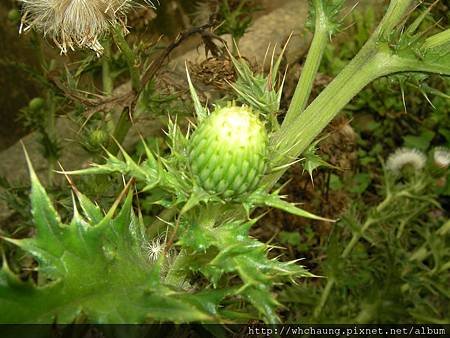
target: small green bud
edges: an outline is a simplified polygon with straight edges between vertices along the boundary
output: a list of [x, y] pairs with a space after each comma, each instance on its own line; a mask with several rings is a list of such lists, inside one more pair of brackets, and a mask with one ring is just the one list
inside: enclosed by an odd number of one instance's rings
[[7, 17], [10, 22], [16, 24], [20, 22], [20, 18], [21, 18], [19, 10], [15, 9], [13, 9], [8, 12], [8, 16]]
[[35, 112], [43, 108], [45, 104], [45, 102], [43, 98], [39, 97], [36, 97], [31, 100], [30, 101], [28, 105], [30, 110], [34, 112]]
[[268, 139], [267, 133], [263, 124], [251, 111], [248, 107], [231, 106], [217, 110], [203, 120], [191, 137], [189, 148], [189, 160], [192, 173], [199, 185], [208, 192], [226, 197], [235, 197], [243, 193], [255, 190], [266, 170]]
[[108, 141], [109, 137], [108, 133], [105, 131], [101, 129], [96, 129], [98, 130], [95, 130], [89, 134], [89, 145], [95, 148], [105, 144]]

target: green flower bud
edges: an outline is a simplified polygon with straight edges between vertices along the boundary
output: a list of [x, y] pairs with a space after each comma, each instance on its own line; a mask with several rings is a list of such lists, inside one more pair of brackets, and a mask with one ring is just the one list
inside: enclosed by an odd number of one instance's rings
[[43, 108], [45, 104], [45, 102], [43, 98], [39, 97], [36, 97], [31, 100], [30, 100], [28, 105], [30, 110], [35, 112]]
[[226, 197], [235, 197], [243, 193], [255, 190], [266, 169], [268, 140], [266, 130], [262, 122], [251, 112], [250, 108], [232, 106], [217, 110], [204, 119], [190, 138], [189, 153], [189, 160], [192, 173], [199, 185], [208, 192]]
[[92, 131], [89, 135], [88, 141], [90, 150], [98, 150], [101, 146], [106, 144], [106, 143], [109, 139], [109, 134], [105, 131], [101, 129], [100, 129]]
[[15, 9], [13, 9], [8, 12], [8, 20], [12, 23], [16, 24], [20, 22], [21, 15], [20, 14], [19, 10]]

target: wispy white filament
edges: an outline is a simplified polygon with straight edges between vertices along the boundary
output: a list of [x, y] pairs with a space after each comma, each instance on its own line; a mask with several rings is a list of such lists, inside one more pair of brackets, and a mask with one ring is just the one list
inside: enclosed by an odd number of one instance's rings
[[[133, 0], [20, 0], [23, 4], [23, 11], [22, 22], [20, 32], [33, 28], [41, 32], [47, 37], [53, 40], [60, 49], [62, 53], [66, 53], [69, 49], [73, 50], [76, 47], [93, 49], [97, 54], [102, 54], [103, 48], [99, 41], [115, 25], [119, 24], [126, 33], [126, 14], [133, 5]], [[150, 0], [146, 2], [151, 5]]]
[[144, 250], [148, 258], [151, 262], [155, 262], [159, 259], [160, 255], [164, 252], [166, 243], [165, 242], [165, 237], [163, 236], [159, 236], [155, 238], [150, 242], [144, 242], [144, 243], [142, 247]]
[[425, 166], [426, 162], [426, 156], [422, 152], [417, 149], [405, 148], [399, 148], [393, 153], [388, 157], [386, 164], [387, 169], [395, 173], [399, 173], [405, 166], [409, 165], [413, 167], [417, 171], [421, 170]]
[[450, 164], [450, 151], [448, 148], [440, 147], [436, 147], [434, 151], [433, 157], [436, 164], [438, 166], [442, 168], [447, 168]]

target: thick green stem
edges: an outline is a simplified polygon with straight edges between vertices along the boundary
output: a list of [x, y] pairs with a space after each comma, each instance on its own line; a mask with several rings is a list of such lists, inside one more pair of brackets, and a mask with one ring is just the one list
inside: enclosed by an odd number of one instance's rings
[[[368, 84], [379, 77], [402, 71], [416, 71], [433, 72], [447, 75], [450, 71], [443, 66], [422, 62], [412, 59], [404, 58], [394, 55], [387, 42], [389, 35], [404, 19], [414, 0], [392, 0], [386, 13], [379, 25], [367, 43], [354, 58], [344, 69], [310, 105], [300, 114], [303, 99], [294, 100], [288, 109], [299, 118], [289, 119], [272, 138], [272, 143], [278, 151], [278, 157], [274, 164], [275, 167], [289, 163], [300, 155], [326, 126], [349, 102], [355, 96]], [[286, 169], [268, 175], [265, 179], [266, 186], [270, 188], [281, 176]], [[305, 77], [311, 77], [311, 73], [298, 80], [307, 82]], [[308, 70], [312, 72], [312, 66]]]
[[304, 110], [308, 102], [313, 86], [316, 75], [318, 71], [323, 54], [329, 40], [329, 28], [328, 19], [323, 10], [323, 1], [315, 0], [314, 4], [316, 12], [315, 30], [313, 39], [300, 77], [287, 113], [283, 122], [283, 126], [287, 125], [297, 118]]
[[[377, 78], [399, 70], [395, 65], [389, 52], [381, 49], [376, 43], [372, 41], [367, 44], [344, 69], [311, 104], [307, 108], [301, 115], [290, 123], [285, 125], [272, 137], [272, 144], [276, 147], [279, 154], [279, 163], [275, 163], [275, 166], [284, 165], [291, 162], [301, 154], [311, 143], [314, 139], [345, 106], [354, 97], [368, 84]], [[265, 182], [270, 187], [280, 178], [285, 169], [271, 174], [265, 178]]]
[[373, 35], [382, 38], [380, 37], [388, 36], [405, 17], [405, 14], [411, 9], [412, 5], [417, 0], [391, 0], [388, 8], [379, 25]]
[[298, 118], [295, 122], [288, 125], [280, 130], [279, 134], [279, 142], [277, 142], [288, 155], [297, 154], [304, 150], [325, 126], [344, 108], [346, 104], [368, 84], [377, 78], [390, 72], [391, 68], [389, 64], [389, 55], [383, 53], [371, 46], [361, 51], [353, 60], [336, 78]]
[[422, 49], [426, 50], [435, 48], [440, 47], [450, 42], [450, 28], [449, 28], [426, 39], [424, 45], [423, 43]]

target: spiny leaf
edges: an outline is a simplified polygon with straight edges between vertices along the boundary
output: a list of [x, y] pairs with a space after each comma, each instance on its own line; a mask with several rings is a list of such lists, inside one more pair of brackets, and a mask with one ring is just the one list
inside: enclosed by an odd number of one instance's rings
[[[230, 221], [215, 227], [202, 224], [198, 224], [188, 227], [181, 236], [180, 243], [193, 250], [188, 256], [192, 262], [201, 261], [203, 263], [190, 265], [191, 269], [196, 269], [202, 273], [217, 287], [225, 274], [237, 273], [244, 284], [235, 292], [249, 301], [262, 314], [265, 321], [270, 323], [279, 322], [275, 312], [278, 305], [271, 292], [272, 287], [277, 281], [290, 280], [300, 277], [312, 276], [303, 267], [291, 262], [281, 262], [277, 260], [272, 260], [267, 257], [267, 245], [249, 237], [248, 232], [253, 221], [245, 223], [237, 221]], [[208, 249], [203, 251], [197, 250], [200, 242], [191, 240], [201, 232], [203, 240], [201, 246]], [[259, 300], [254, 297], [256, 288], [259, 291]], [[212, 250], [213, 246], [218, 250]]]
[[264, 191], [260, 190], [252, 194], [247, 198], [246, 204], [246, 208], [249, 210], [257, 206], [264, 206], [273, 207], [287, 212], [297, 216], [323, 221], [334, 222], [334, 220], [315, 215], [298, 207], [293, 204], [283, 200], [277, 193], [268, 194]]
[[99, 207], [89, 200], [85, 195], [78, 191], [76, 191], [77, 198], [84, 213], [88, 220], [91, 224], [98, 224], [103, 219], [103, 215]]
[[313, 171], [320, 167], [337, 168], [323, 160], [320, 156], [316, 154], [317, 148], [317, 144], [324, 138], [317, 140], [311, 144], [307, 150], [303, 153], [304, 161], [303, 166], [304, 170], [306, 170], [310, 176], [312, 183], [313, 181]]
[[186, 73], [190, 92], [192, 100], [193, 101], [196, 114], [197, 121], [200, 122], [205, 118], [208, 116], [208, 112], [201, 104], [199, 98], [195, 89], [192, 83], [188, 69], [187, 64], [185, 65], [186, 69]]
[[146, 149], [146, 152], [148, 159], [145, 166], [138, 165], [127, 153], [120, 145], [119, 148], [125, 160], [124, 162], [118, 158], [107, 151], [107, 159], [105, 164], [92, 164], [93, 167], [90, 168], [72, 171], [65, 171], [61, 173], [72, 175], [95, 174], [108, 174], [116, 172], [126, 175], [130, 175], [141, 181], [148, 182], [153, 184], [159, 180], [159, 171], [154, 158], [150, 151]]
[[[277, 90], [275, 89], [277, 72], [282, 55], [281, 54], [276, 63], [271, 65], [271, 73], [266, 76], [262, 74], [255, 74], [251, 69], [245, 60], [237, 60], [234, 56], [230, 55], [233, 64], [238, 74], [238, 78], [236, 82], [230, 85], [236, 92], [242, 101], [243, 101], [259, 112], [270, 118], [270, 121], [274, 121], [274, 118], [279, 110], [282, 86]], [[286, 50], [283, 49], [282, 53]]]
[[[223, 291], [187, 294], [179, 292], [160, 283], [159, 267], [149, 261], [143, 250], [145, 234], [133, 211], [132, 204], [132, 193], [129, 194], [115, 218], [114, 215], [115, 206], [98, 223], [87, 226], [81, 216], [73, 217], [71, 225], [63, 225], [30, 165], [32, 184], [33, 215], [38, 229], [36, 237], [21, 240], [7, 239], [36, 257], [39, 263], [39, 283], [23, 282], [12, 274], [5, 263], [0, 273], [0, 323], [70, 323], [82, 314], [87, 317], [89, 321], [99, 323], [140, 323], [151, 320], [183, 322], [198, 321], [202, 322], [217, 321], [220, 315], [218, 305], [227, 292]], [[92, 203], [84, 195], [78, 194], [80, 204], [87, 210], [88, 218], [97, 220], [101, 216]]]
[[60, 240], [60, 234], [63, 230], [63, 226], [59, 217], [37, 176], [31, 164], [28, 154], [24, 148], [27, 163], [29, 168], [31, 181], [31, 195], [30, 197], [31, 201], [33, 218], [36, 226], [37, 232], [36, 238], [40, 241], [44, 241], [48, 243], [48, 252], [52, 255], [60, 255], [64, 249]]

